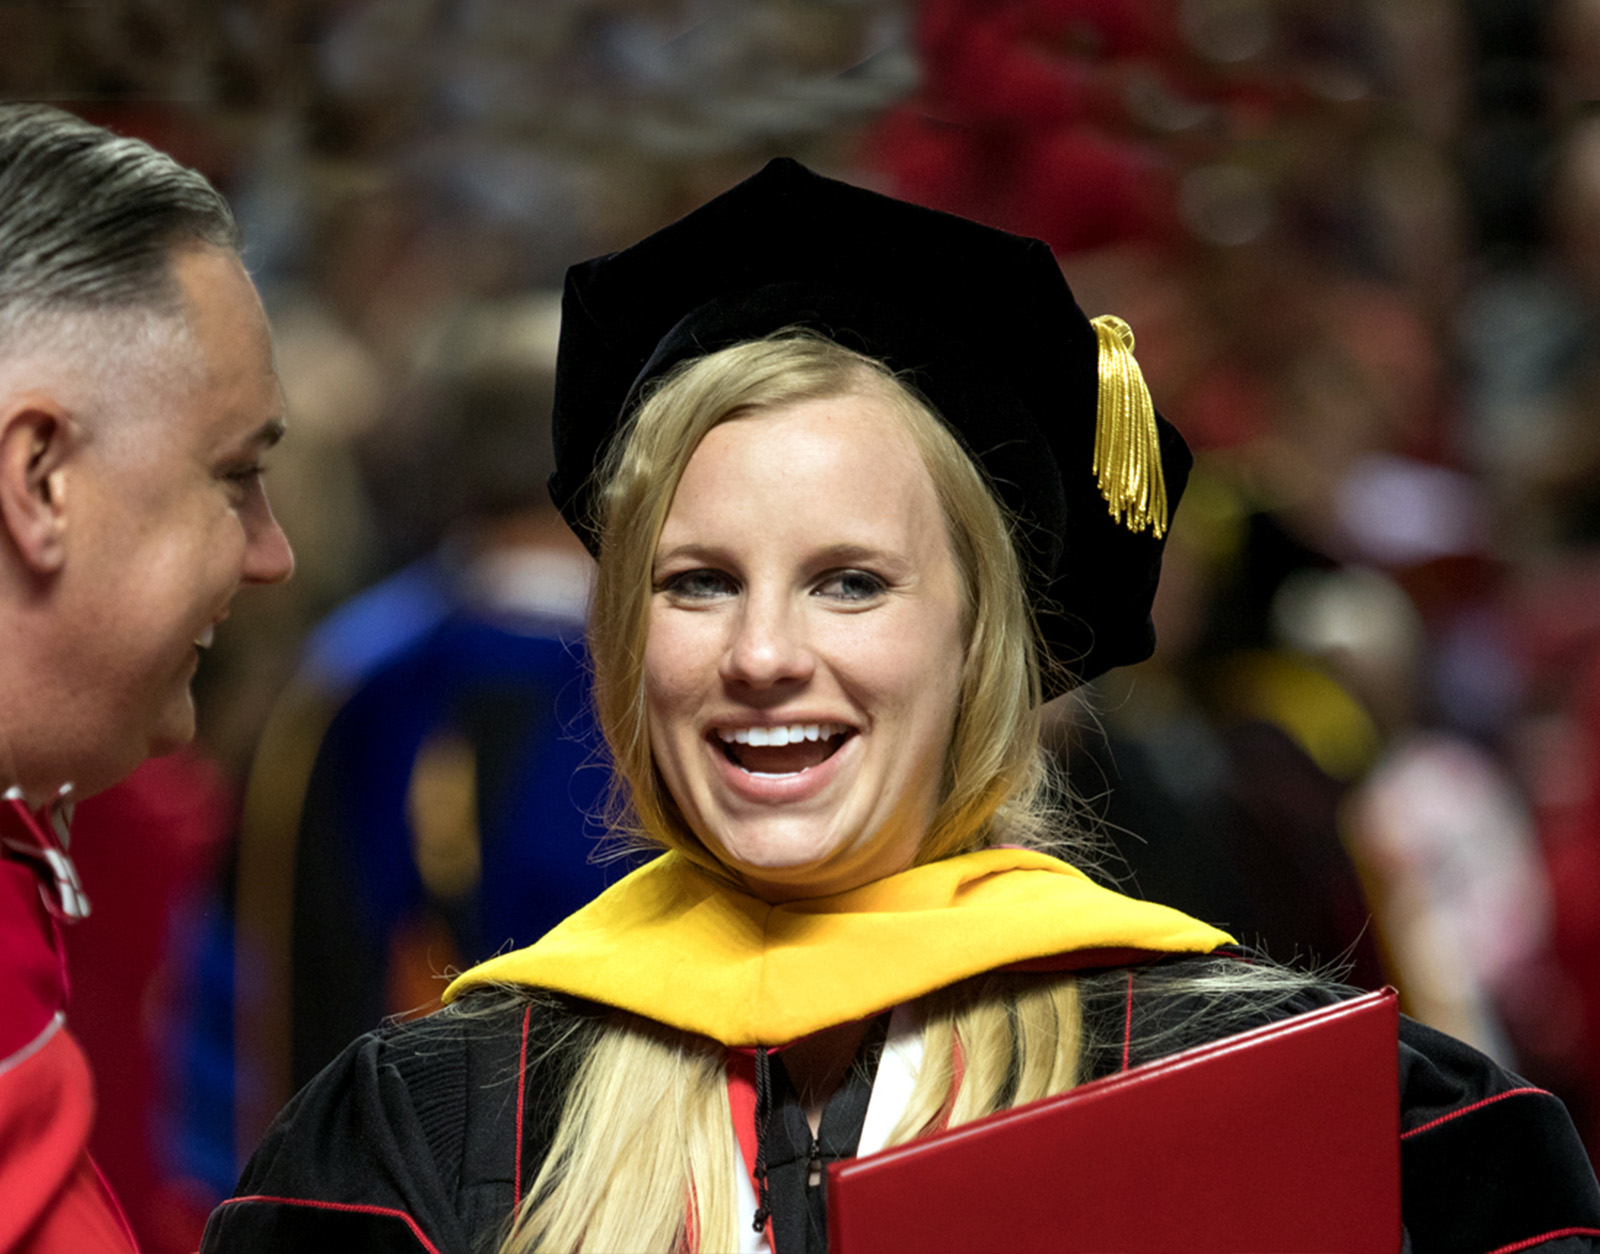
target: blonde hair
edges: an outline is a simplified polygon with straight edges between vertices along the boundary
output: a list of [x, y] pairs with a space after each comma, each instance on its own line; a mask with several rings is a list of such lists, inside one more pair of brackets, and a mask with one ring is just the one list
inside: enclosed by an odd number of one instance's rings
[[735, 1150], [722, 1046], [634, 1016], [618, 1014], [603, 1028], [574, 1075], [554, 1140], [502, 1249], [502, 1254], [531, 1254], [535, 1251], [705, 1251], [736, 1248]]
[[[788, 331], [691, 360], [658, 382], [611, 448], [598, 495], [602, 544], [590, 629], [598, 719], [612, 752], [625, 825], [649, 844], [679, 851], [714, 874], [723, 870], [682, 818], [654, 765], [647, 729], [643, 669], [655, 549], [678, 485], [695, 448], [715, 425], [814, 399], [860, 394], [883, 399], [904, 419], [939, 498], [963, 589], [965, 652], [957, 717], [944, 767], [940, 805], [916, 859], [923, 863], [992, 843], [1041, 844], [1060, 827], [1045, 799], [1048, 778], [1039, 744], [1040, 665], [1024, 583], [1008, 520], [972, 457], [919, 396], [880, 363], [809, 332]], [[554, 1142], [503, 1245], [504, 1254], [562, 1250], [710, 1251], [734, 1247], [736, 1157], [722, 1050], [715, 1043], [618, 1012], [585, 1055], [567, 1096]], [[891, 1144], [1069, 1088], [1078, 1080], [1082, 1023], [1077, 985], [1070, 976], [990, 975], [921, 998], [925, 1061]]]
[[653, 846], [677, 850], [713, 874], [722, 869], [682, 818], [655, 767], [647, 730], [643, 668], [655, 549], [679, 482], [696, 447], [713, 426], [809, 400], [856, 394], [880, 398], [902, 417], [934, 484], [964, 590], [966, 647], [956, 722], [945, 764], [940, 804], [916, 860], [924, 863], [993, 843], [1041, 845], [1054, 836], [1053, 813], [1045, 802], [1048, 771], [1041, 753], [1039, 652], [1010, 523], [973, 459], [921, 398], [879, 362], [804, 331], [789, 331], [690, 360], [658, 382], [612, 447], [597, 494], [601, 548], [590, 630], [597, 717], [613, 756], [619, 801], [613, 826]]

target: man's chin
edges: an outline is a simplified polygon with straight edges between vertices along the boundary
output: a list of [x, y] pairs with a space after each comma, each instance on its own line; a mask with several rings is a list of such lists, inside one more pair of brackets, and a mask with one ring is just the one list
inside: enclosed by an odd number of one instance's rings
[[123, 745], [126, 751], [114, 757], [105, 754], [93, 762], [80, 762], [78, 772], [71, 781], [76, 798], [80, 800], [103, 791], [119, 783], [130, 775], [147, 760], [178, 752], [192, 743], [194, 735], [194, 721], [192, 716], [187, 720], [169, 720], [136, 741], [131, 739]]
[[117, 760], [97, 763], [95, 769], [86, 771], [72, 781], [75, 795], [79, 800], [103, 791], [119, 783], [132, 774], [147, 760], [167, 756], [187, 748], [194, 739], [194, 724], [191, 718], [186, 732], [176, 727], [165, 727], [145, 738], [143, 752], [131, 752]]
[[184, 701], [171, 710], [152, 730], [147, 739], [145, 758], [154, 758], [167, 756], [188, 747], [194, 740], [196, 732], [196, 721], [193, 703], [186, 693]]
[[186, 732], [166, 732], [152, 739], [146, 758], [157, 758], [167, 756], [185, 749], [191, 745], [195, 737], [195, 728], [192, 720]]

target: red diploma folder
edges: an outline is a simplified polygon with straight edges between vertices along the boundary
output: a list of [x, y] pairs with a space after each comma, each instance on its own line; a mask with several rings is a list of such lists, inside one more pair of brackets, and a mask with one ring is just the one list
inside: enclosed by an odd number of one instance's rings
[[1395, 1254], [1401, 1243], [1396, 995], [1387, 989], [1199, 1047], [907, 1145], [828, 1167], [828, 1213], [831, 1254], [879, 1254], [900, 1249], [926, 1254], [996, 1250], [1066, 1254], [1114, 1251], [1207, 1254], [1318, 1252]]

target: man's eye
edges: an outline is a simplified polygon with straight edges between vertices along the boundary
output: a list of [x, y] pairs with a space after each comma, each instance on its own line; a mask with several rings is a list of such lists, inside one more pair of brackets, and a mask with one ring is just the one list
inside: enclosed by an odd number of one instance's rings
[[672, 575], [661, 581], [659, 590], [683, 599], [697, 600], [714, 598], [731, 594], [735, 590], [732, 579], [724, 573], [713, 569], [696, 569]]
[[852, 602], [869, 601], [881, 596], [887, 589], [886, 583], [878, 576], [862, 570], [845, 570], [830, 574], [817, 585], [816, 594]]
[[245, 466], [239, 467], [226, 471], [223, 477], [230, 482], [245, 485], [261, 478], [267, 472], [264, 464], [258, 462]]

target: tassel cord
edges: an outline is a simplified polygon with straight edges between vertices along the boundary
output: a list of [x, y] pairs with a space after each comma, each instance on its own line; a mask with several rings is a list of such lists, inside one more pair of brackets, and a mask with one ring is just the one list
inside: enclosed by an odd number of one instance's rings
[[755, 1077], [756, 1099], [755, 1119], [756, 1131], [756, 1152], [753, 1172], [758, 1193], [756, 1210], [752, 1227], [755, 1232], [762, 1232], [771, 1215], [767, 1160], [768, 1132], [773, 1103], [769, 1052], [765, 1046], [758, 1046], [755, 1055]]

